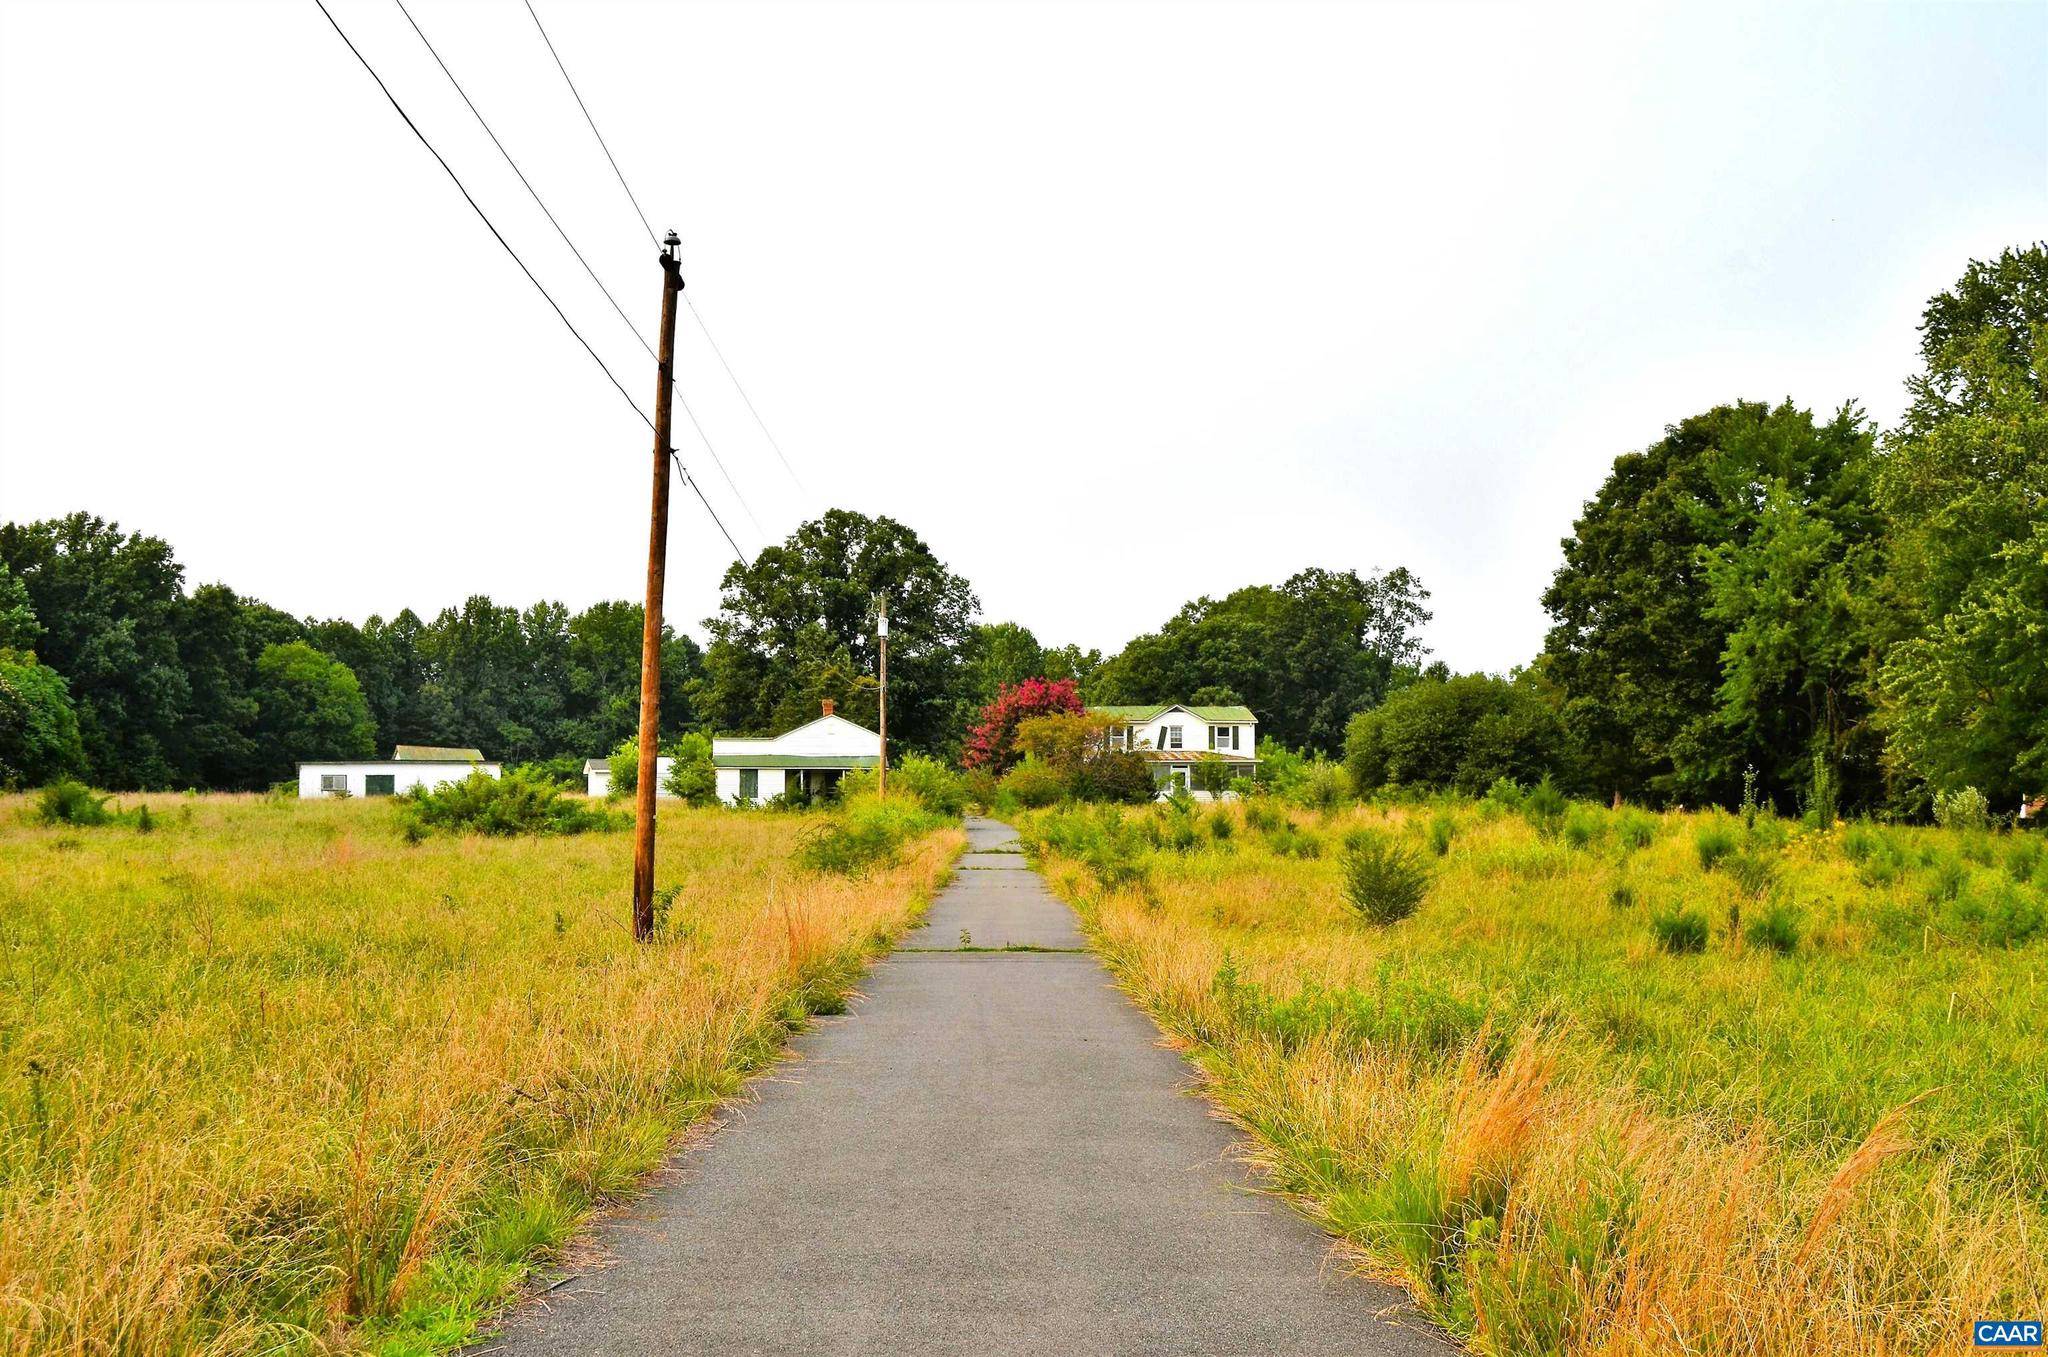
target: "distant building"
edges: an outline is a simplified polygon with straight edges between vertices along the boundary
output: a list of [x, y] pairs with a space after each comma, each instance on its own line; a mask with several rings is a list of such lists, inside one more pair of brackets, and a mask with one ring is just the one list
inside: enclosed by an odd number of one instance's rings
[[1136, 752], [1148, 765], [1162, 795], [1177, 785], [1187, 789], [1199, 799], [1209, 799], [1211, 794], [1196, 787], [1195, 767], [1199, 762], [1222, 762], [1226, 778], [1252, 778], [1256, 772], [1256, 717], [1245, 706], [1188, 706], [1177, 703], [1134, 706], [1094, 706], [1090, 710], [1113, 720], [1105, 735], [1109, 747]]
[[718, 799], [727, 804], [759, 804], [784, 794], [828, 795], [848, 770], [874, 768], [880, 763], [881, 735], [836, 715], [833, 701], [825, 700], [821, 717], [774, 738], [716, 738], [712, 744]]
[[[584, 767], [587, 794], [595, 799], [609, 794], [611, 787], [610, 763], [608, 758], [591, 758], [586, 760]], [[658, 797], [667, 797], [672, 794], [667, 790], [669, 777], [674, 761], [671, 757], [662, 756], [657, 758], [656, 788]]]
[[486, 760], [478, 749], [416, 745], [397, 745], [390, 760], [349, 762], [302, 762], [298, 764], [298, 790], [300, 797], [393, 795], [420, 784], [431, 788], [466, 777], [479, 770], [496, 779], [502, 773], [501, 764]]

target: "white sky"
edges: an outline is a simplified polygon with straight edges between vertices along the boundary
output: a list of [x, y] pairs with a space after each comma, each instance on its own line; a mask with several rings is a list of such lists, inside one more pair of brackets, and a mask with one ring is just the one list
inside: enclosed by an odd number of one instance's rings
[[[683, 235], [689, 291], [810, 491], [787, 478], [685, 313], [678, 379], [762, 525], [750, 522], [679, 416], [678, 447], [749, 552], [830, 504], [900, 517], [975, 585], [987, 616], [1111, 651], [1197, 594], [1281, 579], [1303, 566], [1415, 569], [1435, 595], [1429, 642], [1455, 668], [1507, 669], [1538, 650], [1558, 541], [1613, 459], [1683, 416], [1738, 396], [1897, 413], [1923, 301], [1977, 257], [2048, 233], [2048, 4], [1656, 8], [1095, 4], [620, 4], [534, 0], [651, 220]], [[83, 508], [171, 541], [195, 584], [216, 579], [302, 615], [430, 612], [478, 591], [504, 602], [639, 597], [650, 439], [307, 1], [59, 3], [0, 4], [0, 517], [23, 521]], [[521, 5], [410, 0], [414, 15], [607, 283], [651, 334], [660, 284], [654, 254]], [[339, 20], [639, 401], [651, 407], [652, 365], [519, 188], [389, 0], [329, 0]], [[676, 494], [668, 615], [697, 632], [728, 553], [691, 497]]]

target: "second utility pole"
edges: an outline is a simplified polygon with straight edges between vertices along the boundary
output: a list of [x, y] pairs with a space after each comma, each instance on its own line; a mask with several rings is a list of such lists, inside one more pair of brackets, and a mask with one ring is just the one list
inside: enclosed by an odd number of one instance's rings
[[659, 260], [664, 273], [655, 406], [651, 518], [644, 612], [634, 851], [633, 930], [636, 941], [650, 941], [654, 931], [653, 897], [663, 605], [667, 548], [671, 408], [676, 301], [683, 286], [678, 259], [679, 238], [671, 230]]

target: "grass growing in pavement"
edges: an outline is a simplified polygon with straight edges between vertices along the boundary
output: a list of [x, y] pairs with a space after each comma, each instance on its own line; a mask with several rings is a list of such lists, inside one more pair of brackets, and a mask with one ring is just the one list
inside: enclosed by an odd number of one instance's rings
[[963, 842], [958, 829], [925, 834], [860, 882], [804, 871], [792, 859], [812, 817], [663, 808], [657, 880], [671, 890], [661, 941], [638, 947], [625, 926], [630, 841], [620, 834], [504, 839], [434, 836], [409, 845], [385, 802], [149, 797], [154, 826], [37, 824], [30, 797], [0, 798], [0, 1353], [422, 1352], [463, 1340], [596, 1206], [630, 1191], [677, 1139], [812, 1013], [837, 1010], [854, 979], [922, 905]]
[[[1404, 1281], [1437, 1317], [1486, 1352], [1776, 1354], [1966, 1351], [1971, 1319], [2048, 1310], [2048, 889], [2048, 853], [2038, 837], [1863, 827], [1804, 832], [1778, 821], [1576, 807], [1531, 819], [1493, 802], [1382, 812], [1360, 808], [1317, 819], [1253, 804], [1221, 838], [1176, 811], [1049, 811], [1025, 818], [1022, 832], [1124, 983], [1196, 1057], [1220, 1106], [1247, 1128], [1277, 1184], [1378, 1272]], [[1346, 899], [1347, 862], [1388, 834], [1429, 868], [1428, 888], [1413, 916], [1376, 923]]]

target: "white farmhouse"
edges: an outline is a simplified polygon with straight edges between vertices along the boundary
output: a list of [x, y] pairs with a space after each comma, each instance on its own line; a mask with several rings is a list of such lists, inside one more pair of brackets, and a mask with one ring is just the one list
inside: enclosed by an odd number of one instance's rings
[[1097, 706], [1089, 710], [1112, 719], [1105, 736], [1110, 747], [1133, 751], [1146, 761], [1163, 794], [1176, 785], [1189, 789], [1199, 799], [1209, 799], [1211, 794], [1196, 787], [1195, 767], [1198, 762], [1220, 761], [1228, 778], [1256, 776], [1256, 717], [1244, 706], [1192, 706], [1177, 704], [1135, 706]]
[[[610, 763], [608, 758], [591, 758], [586, 760], [584, 767], [588, 797], [599, 798], [608, 795], [611, 789]], [[668, 756], [657, 756], [656, 796], [667, 798], [673, 795], [668, 789], [669, 777], [675, 760]]]
[[875, 768], [880, 762], [881, 739], [878, 733], [835, 715], [833, 701], [826, 700], [820, 718], [770, 739], [715, 738], [712, 745], [718, 797], [727, 804], [759, 803], [790, 793], [816, 795], [829, 793], [847, 770]]
[[501, 776], [501, 764], [486, 760], [478, 749], [411, 745], [397, 745], [390, 760], [349, 762], [302, 762], [298, 764], [298, 793], [301, 797], [394, 795], [419, 784], [431, 788], [467, 777], [478, 770], [494, 778]]

